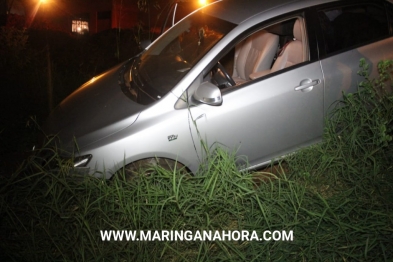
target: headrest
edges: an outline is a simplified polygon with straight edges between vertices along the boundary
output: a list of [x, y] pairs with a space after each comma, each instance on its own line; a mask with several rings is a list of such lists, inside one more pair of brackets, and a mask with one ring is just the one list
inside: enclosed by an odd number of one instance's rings
[[302, 22], [302, 18], [298, 18], [295, 22], [293, 29], [293, 34], [295, 39], [301, 41], [302, 41], [303, 33], [302, 31], [303, 27]]

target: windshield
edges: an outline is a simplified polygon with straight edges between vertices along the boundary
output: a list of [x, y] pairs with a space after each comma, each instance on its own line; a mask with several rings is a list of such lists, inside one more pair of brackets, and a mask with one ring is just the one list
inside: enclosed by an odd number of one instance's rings
[[127, 70], [125, 76], [129, 78], [126, 82], [132, 99], [137, 102], [143, 104], [148, 104], [159, 99], [169, 92], [200, 59], [225, 35], [236, 26], [228, 22], [205, 14], [201, 10], [184, 19], [169, 30], [156, 41], [138, 58], [133, 63], [130, 67], [131, 72]]

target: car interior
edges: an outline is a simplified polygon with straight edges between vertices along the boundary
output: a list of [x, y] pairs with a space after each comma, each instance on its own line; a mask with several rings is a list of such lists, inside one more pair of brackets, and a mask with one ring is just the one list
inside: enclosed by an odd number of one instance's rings
[[308, 60], [308, 46], [303, 18], [297, 17], [273, 25], [256, 32], [244, 39], [240, 42], [219, 61], [222, 66], [216, 67], [213, 71], [212, 82], [222, 89], [228, 87], [233, 86], [225, 75], [226, 74], [230, 75], [236, 85], [240, 85], [249, 81]]

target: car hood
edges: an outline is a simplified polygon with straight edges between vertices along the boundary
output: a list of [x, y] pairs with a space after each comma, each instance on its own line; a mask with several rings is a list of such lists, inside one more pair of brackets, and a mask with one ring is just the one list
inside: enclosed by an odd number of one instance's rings
[[131, 125], [137, 118], [140, 112], [145, 106], [137, 104], [130, 99], [123, 93], [119, 84], [119, 78], [124, 64], [121, 64], [100, 75], [95, 77], [83, 85], [60, 103], [52, 112], [43, 127], [43, 130], [46, 135], [57, 135], [62, 148], [71, 151], [76, 141], [79, 149], [113, 134]]

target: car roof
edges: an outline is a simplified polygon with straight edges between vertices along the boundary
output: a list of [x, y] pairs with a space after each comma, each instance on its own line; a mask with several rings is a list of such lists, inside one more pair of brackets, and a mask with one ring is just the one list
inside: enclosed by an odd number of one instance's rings
[[272, 1], [268, 0], [220, 0], [205, 7], [203, 12], [212, 16], [225, 20], [234, 24], [239, 24], [252, 17], [258, 14], [281, 7], [288, 6], [286, 12], [289, 12], [309, 6], [313, 6], [325, 3], [333, 2], [339, 0], [276, 0]]

